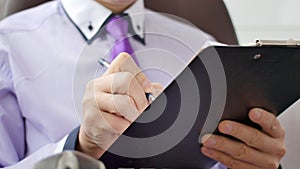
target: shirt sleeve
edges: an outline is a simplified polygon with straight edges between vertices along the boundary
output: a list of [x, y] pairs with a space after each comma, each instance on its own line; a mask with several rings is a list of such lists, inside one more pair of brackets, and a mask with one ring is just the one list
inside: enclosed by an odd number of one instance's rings
[[25, 137], [24, 132], [25, 134], [24, 122], [22, 118], [16, 97], [13, 91], [12, 76], [10, 70], [8, 59], [8, 53], [5, 46], [0, 40], [0, 99], [0, 139], [1, 137], [0, 146], [0, 166], [4, 166], [13, 163], [17, 161], [21, 158], [25, 156]]
[[35, 163], [44, 158], [53, 155], [57, 153], [62, 152], [64, 145], [68, 136], [66, 136], [58, 142], [44, 146], [34, 153], [30, 155], [26, 155], [26, 140], [25, 133], [26, 135], [26, 130], [23, 117], [18, 103], [18, 100], [14, 92], [13, 84], [12, 75], [9, 62], [9, 51], [7, 45], [6, 47], [3, 40], [0, 36], [0, 139], [0, 168], [2, 167], [13, 169], [17, 169], [32, 168]]
[[58, 142], [57, 143], [49, 144], [41, 148], [37, 151], [24, 159], [12, 165], [2, 168], [3, 169], [18, 169], [33, 168], [36, 163], [45, 158], [58, 153], [62, 152], [67, 136], [66, 136]]
[[78, 142], [78, 138], [80, 129], [80, 126], [79, 126], [73, 130], [68, 136], [66, 139], [65, 143], [63, 147], [63, 150], [76, 150], [76, 146]]

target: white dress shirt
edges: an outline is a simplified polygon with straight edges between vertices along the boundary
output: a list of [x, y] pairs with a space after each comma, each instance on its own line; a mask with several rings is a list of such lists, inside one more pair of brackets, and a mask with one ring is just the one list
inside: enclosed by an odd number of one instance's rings
[[[38, 161], [53, 154], [61, 152], [69, 133], [81, 123], [81, 100], [84, 93], [85, 85], [89, 80], [99, 77], [107, 69], [98, 65], [97, 61], [100, 57], [107, 59], [114, 42], [113, 38], [100, 28], [111, 14], [111, 11], [92, 0], [64, 0], [60, 1], [53, 1], [31, 9], [16, 14], [0, 22], [0, 139], [0, 167], [17, 168], [30, 168]], [[152, 82], [158, 82], [166, 86], [176, 77], [195, 53], [209, 40], [214, 38], [194, 27], [145, 9], [142, 0], [138, 1], [124, 12], [131, 16], [132, 33], [137, 34], [130, 41], [141, 68]]]

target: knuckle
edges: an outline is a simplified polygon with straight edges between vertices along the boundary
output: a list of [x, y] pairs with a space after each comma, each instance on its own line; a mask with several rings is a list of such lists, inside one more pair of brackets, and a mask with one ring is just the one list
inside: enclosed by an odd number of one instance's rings
[[[149, 90], [149, 87], [152, 86], [153, 88], [153, 86], [149, 81], [147, 77], [145, 76], [143, 72], [140, 72], [135, 76], [138, 82], [144, 89], [145, 90]], [[153, 92], [152, 90], [151, 92]]]
[[217, 139], [217, 145], [216, 144], [217, 149], [222, 150], [224, 150], [225, 146], [224, 139], [222, 138], [218, 138], [218, 140], [216, 137], [212, 136], [214, 139]]
[[281, 145], [278, 149], [277, 154], [278, 156], [282, 157], [286, 154], [287, 150], [286, 146], [284, 144], [282, 147]]
[[129, 91], [129, 86], [132, 81], [134, 77], [132, 74], [133, 73], [127, 72], [121, 72], [123, 73], [118, 73], [118, 74], [114, 76], [114, 79], [112, 83], [112, 93], [119, 93], [119, 92], [123, 93], [127, 93], [128, 89]]
[[128, 96], [124, 99], [126, 99], [126, 104], [127, 106], [131, 106], [136, 107], [135, 102], [135, 101], [132, 97]]
[[95, 103], [95, 104], [97, 107], [97, 108], [102, 110], [102, 109], [104, 105], [105, 104], [109, 103], [105, 101], [104, 103], [104, 99], [107, 100], [109, 99], [106, 97], [104, 97], [103, 93], [99, 93], [95, 95], [94, 94], [94, 99], [93, 99]]
[[126, 95], [126, 97], [125, 95], [123, 99], [125, 100], [125, 104], [130, 105], [134, 105], [135, 104], [134, 99], [130, 96]]
[[234, 153], [235, 158], [238, 159], [244, 159], [242, 158], [247, 157], [248, 153], [248, 151], [249, 151], [247, 146], [245, 144], [241, 143], [240, 143], [239, 147], [237, 148], [239, 148], [237, 152], [236, 153], [235, 155]]
[[91, 105], [97, 105], [95, 106], [99, 107], [96, 96], [93, 94], [88, 94], [84, 96], [81, 103], [82, 103], [82, 106], [87, 107]]
[[97, 79], [93, 79], [93, 80], [88, 81], [85, 87], [85, 93], [84, 97], [93, 98], [95, 97], [96, 92], [100, 91], [98, 90], [102, 88], [101, 83], [98, 82], [101, 80]]
[[117, 61], [119, 66], [118, 67], [119, 70], [117, 71], [124, 72], [122, 71], [127, 70], [126, 66], [124, 66], [130, 63], [131, 63], [132, 58], [131, 57], [128, 53], [124, 52], [121, 52], [117, 57], [115, 60], [117, 60], [116, 63]]
[[86, 96], [84, 96], [82, 100], [82, 105], [84, 106], [88, 105], [89, 101], [88, 102], [89, 98]]
[[87, 82], [86, 86], [86, 90], [90, 90], [94, 88], [95, 84], [95, 80], [91, 80]]
[[133, 81], [131, 80], [135, 77], [134, 76], [132, 73], [128, 72], [123, 72], [123, 76], [122, 74], [123, 78], [123, 80], [127, 82]]
[[236, 137], [237, 137], [241, 136], [241, 132], [244, 132], [240, 130], [242, 129], [238, 127], [233, 127], [232, 132], [231, 136], [232, 135]]
[[256, 128], [250, 135], [251, 137], [248, 143], [249, 146], [253, 146], [255, 147], [257, 145], [262, 145], [264, 141], [263, 140], [260, 135], [260, 130], [259, 132]]
[[115, 94], [111, 95], [112, 99], [110, 103], [112, 106], [111, 105], [111, 110], [108, 112], [113, 112], [117, 113], [123, 106], [122, 104], [122, 100], [124, 100], [123, 98], [118, 95], [113, 95]]
[[141, 72], [140, 72], [136, 74], [136, 78], [143, 83], [144, 82], [147, 80], [146, 76]]
[[141, 104], [143, 107], [144, 101], [143, 99], [137, 100], [136, 100], [133, 98], [129, 96], [128, 97], [128, 98], [126, 102], [128, 109], [128, 111], [131, 111], [128, 113], [133, 113], [134, 115], [133, 119], [131, 120], [135, 120], [136, 117], [137, 119], [137, 117], [142, 110], [139, 110], [138, 105], [139, 104]]
[[120, 65], [121, 66], [121, 68], [124, 63], [125, 62], [131, 59], [131, 57], [128, 53], [124, 52], [122, 52], [118, 54], [116, 58], [116, 60], [115, 58], [112, 64], [117, 64], [119, 69], [120, 69]]
[[135, 102], [133, 98], [129, 96], [122, 96], [119, 100], [121, 101], [117, 103], [119, 104], [115, 104], [115, 108], [123, 117], [131, 122], [135, 120], [139, 113], [136, 107], [136, 106]]

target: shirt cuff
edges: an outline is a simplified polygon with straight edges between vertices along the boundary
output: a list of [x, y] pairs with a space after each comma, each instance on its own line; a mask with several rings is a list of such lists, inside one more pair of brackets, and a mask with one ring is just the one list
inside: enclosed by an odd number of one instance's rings
[[66, 141], [64, 145], [63, 150], [76, 150], [76, 146], [78, 142], [78, 138], [80, 126], [79, 126], [76, 128], [67, 136]]
[[219, 162], [217, 163], [212, 167], [209, 169], [227, 169], [227, 167], [221, 163]]
[[68, 135], [66, 136], [62, 139], [60, 139], [62, 140], [58, 142], [57, 146], [54, 151], [54, 155], [55, 154], [61, 153], [64, 149], [65, 144], [68, 137]]
[[[227, 169], [227, 167], [221, 163], [218, 163], [214, 165], [211, 169]], [[283, 166], [279, 165], [278, 169], [282, 169], [282, 167]]]

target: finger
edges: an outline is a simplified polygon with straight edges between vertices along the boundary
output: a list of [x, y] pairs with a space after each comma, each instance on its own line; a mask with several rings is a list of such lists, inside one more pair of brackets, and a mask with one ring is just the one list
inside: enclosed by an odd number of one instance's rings
[[159, 90], [162, 91], [163, 90], [163, 86], [159, 83], [152, 83], [152, 85], [155, 90]]
[[152, 93], [154, 97], [158, 97], [162, 92], [163, 90], [163, 86], [159, 83], [152, 83], [152, 85], [154, 89], [154, 91]]
[[208, 134], [202, 137], [203, 146], [222, 152], [230, 156], [231, 158], [249, 163], [254, 163], [258, 166], [265, 167], [277, 162], [277, 161], [272, 159], [269, 154], [261, 152], [254, 148], [250, 147], [243, 143], [238, 141], [234, 141], [225, 137], [214, 135]]
[[[142, 87], [137, 80], [131, 73], [127, 72], [120, 72], [114, 74], [102, 77], [96, 80], [95, 84], [96, 86], [95, 90], [105, 92], [111, 94], [116, 94], [127, 95], [134, 100], [134, 102], [139, 112], [142, 112], [148, 105], [149, 104], [147, 98], [145, 97], [145, 93]], [[98, 102], [104, 101], [100, 98], [96, 100], [98, 100]], [[118, 103], [116, 99], [115, 102], [116, 106]]]
[[99, 125], [102, 125], [108, 133], [112, 133], [121, 135], [130, 125], [131, 124], [130, 121], [129, 121], [122, 117], [106, 112], [102, 112], [101, 114], [102, 118], [101, 122], [103, 123]]
[[248, 145], [261, 151], [268, 153], [276, 153], [280, 154], [284, 153], [284, 149], [283, 145], [281, 141], [273, 138], [262, 132], [256, 129], [243, 124], [231, 121], [225, 121], [221, 122], [218, 127], [219, 131], [225, 134], [230, 135], [238, 139]]
[[250, 110], [249, 114], [249, 118], [254, 122], [258, 124], [262, 127], [263, 131], [272, 137], [277, 138], [284, 138], [285, 133], [284, 130], [284, 129], [280, 124], [278, 120], [273, 114], [262, 109], [257, 108], [253, 108], [255, 109]]
[[100, 138], [104, 133], [121, 134], [122, 134], [126, 128], [128, 128], [130, 124], [130, 122], [124, 118], [120, 116], [106, 112], [98, 110], [95, 110], [94, 113], [86, 113], [82, 125], [81, 125], [86, 132], [87, 133], [89, 133], [89, 136], [96, 137], [99, 135]]
[[201, 150], [202, 153], [208, 157], [215, 160], [220, 162], [226, 166], [231, 169], [259, 169], [259, 167], [255, 166], [256, 165], [245, 163], [247, 162], [240, 161], [231, 157], [230, 156], [226, 154], [210, 148], [204, 147], [202, 147]]
[[143, 88], [145, 92], [149, 93], [153, 91], [153, 88], [150, 82], [146, 76], [144, 75], [140, 69], [135, 63], [131, 56], [127, 53], [123, 52], [118, 55], [111, 64], [109, 68], [104, 75], [113, 74], [113, 73], [122, 72], [129, 72], [133, 74], [139, 82]]
[[97, 97], [99, 98], [98, 102], [99, 108], [103, 111], [118, 115], [123, 117], [132, 123], [140, 114], [139, 110], [136, 107], [135, 103], [133, 99], [127, 95], [114, 94], [102, 93], [101, 92], [101, 96]]

